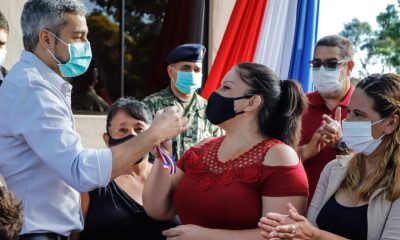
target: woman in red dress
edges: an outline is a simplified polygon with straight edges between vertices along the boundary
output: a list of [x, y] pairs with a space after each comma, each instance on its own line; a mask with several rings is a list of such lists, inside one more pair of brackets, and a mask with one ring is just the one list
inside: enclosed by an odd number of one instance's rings
[[220, 240], [227, 239], [262, 239], [257, 224], [261, 216], [270, 211], [285, 213], [288, 202], [292, 204], [304, 214], [306, 208], [308, 193], [308, 181], [300, 159], [292, 147], [298, 143], [300, 132], [300, 118], [306, 106], [305, 97], [299, 84], [290, 80], [282, 81], [266, 66], [254, 63], [245, 63], [234, 66], [225, 76], [220, 87], [209, 97], [206, 115], [210, 122], [219, 126], [227, 132], [225, 136], [206, 140], [189, 149], [177, 163], [178, 169], [176, 175], [170, 175], [168, 171], [164, 171], [160, 160], [156, 160], [144, 187], [143, 201], [146, 212], [154, 218], [161, 220], [170, 219], [177, 214], [183, 224], [162, 232], [168, 239], [216, 239]]

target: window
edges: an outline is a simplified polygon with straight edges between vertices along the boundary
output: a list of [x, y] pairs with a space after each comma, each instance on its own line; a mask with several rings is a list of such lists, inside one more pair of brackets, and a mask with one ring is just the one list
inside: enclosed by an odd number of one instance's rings
[[[94, 61], [93, 66], [97, 72], [97, 81], [91, 81], [90, 93], [86, 93], [85, 98], [75, 96], [84, 94], [79, 92], [78, 81], [70, 81], [74, 84], [72, 104], [74, 112], [89, 111], [98, 111], [97, 108], [80, 107], [74, 108], [74, 106], [82, 106], [81, 101], [96, 101], [94, 94], [98, 96], [108, 104], [122, 96], [132, 96], [140, 99], [167, 86], [169, 82], [166, 70], [165, 59], [170, 50], [181, 44], [193, 42], [207, 45], [208, 0], [156, 0], [152, 1], [140, 0], [125, 1], [109, 0], [83, 0], [84, 4], [88, 7], [90, 14], [87, 19], [89, 30], [89, 40], [91, 44]], [[122, 67], [121, 60], [121, 10], [125, 7], [124, 42], [124, 62]], [[124, 78], [120, 78], [123, 71]]]

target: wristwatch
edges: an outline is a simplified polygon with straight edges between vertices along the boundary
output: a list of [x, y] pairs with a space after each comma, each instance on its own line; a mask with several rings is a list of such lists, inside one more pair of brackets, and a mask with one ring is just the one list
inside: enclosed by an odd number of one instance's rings
[[339, 139], [341, 140], [337, 141], [335, 149], [340, 152], [347, 152], [347, 148], [346, 143], [342, 140], [344, 139]]

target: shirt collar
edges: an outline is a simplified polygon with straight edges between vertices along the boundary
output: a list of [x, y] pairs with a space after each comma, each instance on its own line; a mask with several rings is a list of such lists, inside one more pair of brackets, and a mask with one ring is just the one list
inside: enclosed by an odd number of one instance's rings
[[350, 83], [350, 89], [348, 91], [345, 96], [340, 103], [340, 106], [346, 106], [348, 105], [352, 94], [354, 90], [353, 84], [352, 86]]
[[21, 60], [25, 61], [29, 63], [36, 68], [43, 78], [48, 82], [54, 86], [68, 99], [70, 99], [70, 93], [72, 89], [72, 85], [67, 82], [55, 72], [46, 64], [38, 57], [33, 53], [28, 51], [23, 51], [21, 55]]
[[[318, 91], [317, 91], [310, 93], [308, 96], [309, 100], [309, 104], [312, 105], [317, 106], [321, 106], [325, 105], [325, 101], [324, 100]], [[349, 102], [354, 89], [353, 85], [350, 85], [350, 87], [346, 94], [340, 103], [339, 106], [347, 106]]]
[[[191, 111], [196, 111], [199, 109], [204, 109], [206, 106], [206, 102], [203, 97], [198, 94], [196, 93], [198, 92], [194, 92], [192, 99], [189, 102], [188, 110], [189, 109], [191, 109]], [[182, 104], [182, 101], [174, 95], [174, 94], [170, 86], [163, 90], [166, 91], [167, 95], [167, 97], [163, 98], [163, 102], [165, 105], [169, 105], [174, 101], [179, 103]]]
[[[183, 101], [181, 100], [177, 97], [175, 95], [172, 90], [170, 86], [169, 85], [166, 89], [167, 93], [171, 96], [172, 96], [174, 100], [182, 103]], [[192, 97], [190, 101], [187, 102], [193, 102], [194, 98], [195, 100], [195, 101], [200, 99], [198, 98], [201, 98], [197, 92], [194, 92]]]

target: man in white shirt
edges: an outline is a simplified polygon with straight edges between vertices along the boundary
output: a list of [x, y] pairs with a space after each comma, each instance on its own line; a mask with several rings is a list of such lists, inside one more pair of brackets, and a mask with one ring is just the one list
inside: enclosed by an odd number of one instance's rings
[[22, 52], [20, 60], [14, 65], [7, 75], [0, 89], [0, 174], [4, 176], [10, 190], [14, 191], [23, 204], [24, 225], [19, 239], [68, 239], [72, 231], [82, 230], [83, 226], [79, 196], [79, 192], [88, 192], [96, 188], [107, 185], [110, 180], [122, 174], [145, 154], [164, 141], [174, 137], [187, 129], [187, 120], [177, 108], [173, 107], [157, 112], [148, 130], [138, 136], [112, 148], [104, 149], [84, 149], [77, 133], [71, 109], [71, 85], [62, 78], [77, 76], [85, 72], [91, 60], [90, 44], [87, 39], [86, 8], [79, 0], [30, 0], [25, 3], [21, 18], [25, 51]]

